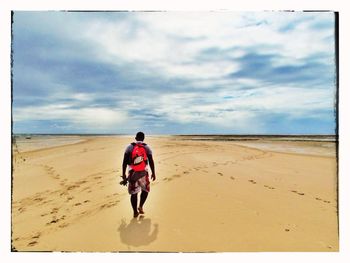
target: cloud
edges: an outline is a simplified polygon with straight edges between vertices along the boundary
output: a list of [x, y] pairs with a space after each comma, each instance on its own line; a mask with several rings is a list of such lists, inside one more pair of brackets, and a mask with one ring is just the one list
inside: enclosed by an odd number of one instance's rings
[[106, 108], [73, 108], [72, 105], [66, 104], [56, 104], [48, 106], [32, 106], [17, 110], [14, 115], [14, 122], [19, 122], [31, 119], [37, 121], [47, 121], [59, 123], [61, 122], [68, 123], [74, 126], [76, 126], [83, 130], [93, 130], [100, 131], [104, 129], [109, 130], [127, 122], [128, 117], [128, 113], [123, 111], [113, 110]]
[[186, 132], [219, 133], [263, 132], [269, 133], [287, 132], [292, 123], [300, 131], [328, 132], [334, 129], [334, 116], [335, 80], [333, 13], [273, 12], [115, 12], [15, 12], [13, 28], [13, 98], [14, 132], [30, 131], [33, 124], [37, 125], [36, 130], [47, 130], [47, 125], [64, 127], [64, 131], [132, 132], [143, 127], [158, 133]]
[[275, 65], [274, 60], [279, 55], [269, 55], [254, 53], [248, 53], [240, 58], [241, 69], [229, 75], [233, 78], [249, 78], [258, 80], [265, 84], [283, 85], [287, 84], [292, 86], [294, 85], [311, 88], [318, 87], [322, 87], [326, 84], [330, 85], [334, 85], [335, 67], [330, 60], [328, 65], [314, 60], [314, 57], [308, 58], [298, 65], [285, 63], [284, 65]]

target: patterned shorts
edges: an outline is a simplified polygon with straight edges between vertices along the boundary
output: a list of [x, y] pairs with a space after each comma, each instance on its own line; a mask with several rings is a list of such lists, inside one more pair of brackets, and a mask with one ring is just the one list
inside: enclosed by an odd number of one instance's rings
[[141, 190], [146, 192], [150, 192], [150, 186], [149, 175], [147, 171], [139, 172], [131, 171], [131, 172], [128, 179], [129, 183], [128, 186], [128, 190], [129, 194], [135, 194], [140, 192]]

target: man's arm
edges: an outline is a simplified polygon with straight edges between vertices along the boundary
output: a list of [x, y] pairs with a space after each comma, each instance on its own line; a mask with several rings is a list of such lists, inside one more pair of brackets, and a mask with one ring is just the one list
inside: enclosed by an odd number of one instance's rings
[[148, 155], [147, 157], [149, 161], [149, 165], [151, 169], [152, 173], [152, 176], [151, 177], [153, 181], [156, 179], [155, 167], [154, 164], [153, 157], [152, 155]]
[[124, 181], [127, 177], [126, 172], [126, 170], [127, 166], [129, 157], [130, 156], [126, 153], [125, 152], [122, 166], [122, 176]]

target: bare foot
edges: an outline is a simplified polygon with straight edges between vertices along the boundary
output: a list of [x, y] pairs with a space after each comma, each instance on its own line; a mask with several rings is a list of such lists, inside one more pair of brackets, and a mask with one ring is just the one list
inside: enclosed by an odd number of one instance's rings
[[143, 207], [140, 207], [138, 208], [139, 214], [144, 214], [144, 212], [142, 208]]

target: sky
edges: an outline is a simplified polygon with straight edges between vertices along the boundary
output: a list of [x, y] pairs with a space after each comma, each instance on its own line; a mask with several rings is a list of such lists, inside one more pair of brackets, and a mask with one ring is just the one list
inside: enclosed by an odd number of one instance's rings
[[12, 113], [14, 133], [100, 133], [133, 134], [141, 130], [148, 134], [335, 134], [336, 77], [334, 23], [334, 14], [330, 12], [219, 12], [104, 12], [16, 11], [13, 16], [12, 64]]

